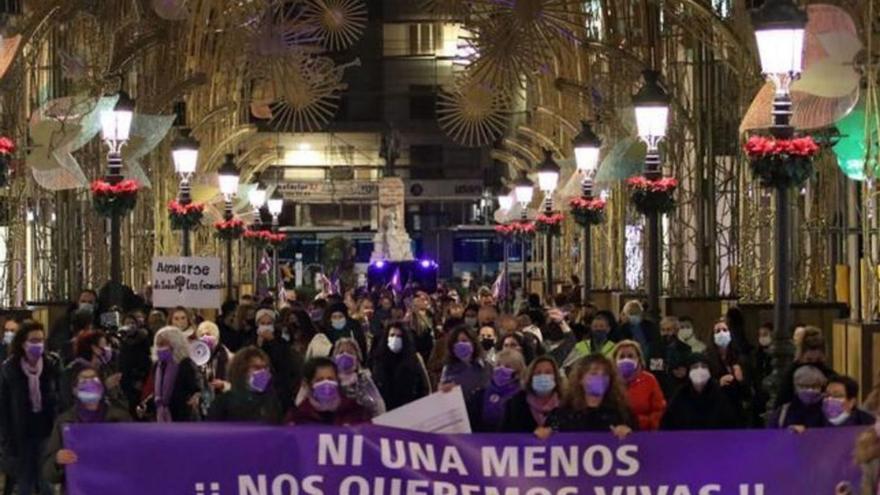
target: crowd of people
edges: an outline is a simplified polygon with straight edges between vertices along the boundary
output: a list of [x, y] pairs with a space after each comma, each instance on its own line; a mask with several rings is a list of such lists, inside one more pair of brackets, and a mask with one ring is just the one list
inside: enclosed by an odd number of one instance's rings
[[[152, 309], [148, 302], [125, 313], [117, 324], [102, 324], [96, 293], [84, 290], [72, 310], [49, 331], [37, 322], [6, 320], [0, 352], [4, 360], [0, 372], [0, 445], [7, 480], [4, 493], [51, 493], [50, 484], [64, 484], [64, 467], [77, 462], [77, 453], [63, 447], [61, 428], [70, 423], [142, 421], [163, 422], [207, 421], [288, 425], [355, 425], [429, 395], [462, 388], [473, 432], [526, 432], [545, 439], [557, 432], [607, 432], [622, 439], [633, 431], [786, 428], [800, 433], [809, 428], [874, 425], [880, 394], [874, 390], [860, 409], [857, 381], [831, 370], [821, 329], [799, 325], [794, 332], [795, 362], [770, 387], [772, 326], [765, 323], [751, 342], [739, 311], [732, 309], [703, 334], [686, 316], [667, 316], [656, 322], [647, 319], [639, 301], [628, 301], [618, 316], [589, 304], [570, 303], [563, 295], [547, 302], [532, 294], [506, 312], [486, 287], [471, 295], [442, 286], [432, 293], [416, 289], [400, 294], [385, 290], [325, 294], [313, 300], [257, 300], [249, 296], [225, 303], [216, 321], [204, 319], [185, 308]], [[880, 460], [880, 429], [871, 427], [860, 438], [857, 456], [866, 469], [865, 482], [876, 485]], [[192, 348], [199, 341], [210, 354], [194, 360]]]

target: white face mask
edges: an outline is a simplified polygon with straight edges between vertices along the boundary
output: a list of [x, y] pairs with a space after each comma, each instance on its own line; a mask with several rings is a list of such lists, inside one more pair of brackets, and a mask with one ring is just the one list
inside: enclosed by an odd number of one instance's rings
[[689, 326], [681, 326], [678, 333], [678, 336], [680, 340], [686, 340], [690, 339], [693, 335], [693, 328]]
[[689, 371], [689, 377], [691, 381], [695, 387], [701, 387], [705, 385], [709, 380], [711, 375], [707, 368], [694, 368]]
[[845, 422], [850, 417], [850, 413], [846, 412], [844, 412], [834, 418], [828, 418], [828, 420], [831, 424], [835, 426], [839, 426]]
[[274, 331], [274, 326], [272, 325], [259, 325], [257, 329], [257, 330], [259, 334], [264, 334], [273, 333]]
[[721, 348], [726, 348], [730, 344], [731, 340], [731, 335], [729, 331], [720, 331], [714, 334], [714, 341], [717, 346]]
[[402, 349], [403, 345], [402, 337], [398, 336], [390, 336], [387, 341], [388, 349], [395, 353], [399, 353]]
[[771, 336], [761, 336], [763, 337], [759, 337], [758, 341], [760, 346], [764, 347], [768, 347], [772, 344], [773, 340]]
[[10, 345], [14, 339], [15, 335], [15, 332], [5, 332], [3, 336], [3, 341], [4, 345]]

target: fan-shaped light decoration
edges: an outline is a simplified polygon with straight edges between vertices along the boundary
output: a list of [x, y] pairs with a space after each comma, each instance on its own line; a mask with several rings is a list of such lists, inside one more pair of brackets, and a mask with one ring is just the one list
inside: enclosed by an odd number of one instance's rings
[[473, 29], [473, 34], [462, 38], [465, 45], [461, 51], [468, 58], [466, 68], [469, 77], [488, 86], [509, 90], [523, 86], [525, 76], [529, 76], [539, 69], [547, 58], [546, 54], [549, 49], [542, 39], [528, 36], [507, 19], [497, 16], [484, 19]]
[[332, 51], [340, 51], [351, 47], [363, 34], [367, 21], [367, 9], [362, 0], [307, 0], [304, 11], [307, 19], [315, 28], [321, 44], [325, 49]]
[[258, 65], [265, 63], [271, 63], [271, 59], [285, 55], [291, 50], [304, 50], [308, 49], [314, 52], [318, 51], [317, 45], [321, 40], [318, 28], [305, 13], [303, 8], [289, 8], [282, 3], [266, 6], [262, 11], [254, 15], [244, 26], [244, 41], [247, 45], [251, 63]]
[[275, 129], [291, 132], [309, 132], [321, 129], [335, 114], [340, 97], [339, 93], [348, 87], [342, 81], [344, 71], [347, 67], [360, 64], [359, 60], [337, 67], [331, 58], [319, 56], [315, 56], [300, 50], [293, 50], [285, 56], [274, 59], [257, 78], [251, 110], [255, 116], [271, 114], [271, 124]]
[[422, 0], [422, 8], [427, 11], [440, 17], [452, 20], [459, 20], [466, 19], [472, 12], [470, 0]]
[[126, 177], [137, 181], [144, 187], [151, 187], [151, 182], [142, 167], [139, 160], [155, 148], [167, 135], [175, 119], [175, 115], [147, 115], [135, 113], [133, 118], [129, 141], [122, 151], [124, 164], [126, 172]]
[[[805, 32], [805, 44], [804, 71], [800, 80], [792, 84], [793, 124], [797, 129], [815, 129], [829, 126], [850, 112], [859, 100], [859, 74], [854, 70], [853, 59], [862, 47], [854, 22], [848, 13], [839, 7], [821, 4], [814, 4], [807, 7], [808, 21]], [[755, 97], [740, 125], [741, 134], [750, 130], [769, 128], [771, 124], [771, 111], [774, 91], [771, 83], [766, 83]]]
[[575, 47], [576, 32], [582, 30], [585, 25], [586, 17], [583, 7], [583, 0], [471, 0], [483, 15], [490, 18], [500, 18], [505, 22], [509, 23], [525, 37], [534, 40], [541, 40], [543, 47]]
[[441, 128], [455, 141], [466, 146], [476, 147], [488, 144], [503, 134], [506, 124], [506, 116], [511, 102], [507, 93], [486, 84], [463, 78], [449, 91], [440, 91], [437, 107], [438, 121]]

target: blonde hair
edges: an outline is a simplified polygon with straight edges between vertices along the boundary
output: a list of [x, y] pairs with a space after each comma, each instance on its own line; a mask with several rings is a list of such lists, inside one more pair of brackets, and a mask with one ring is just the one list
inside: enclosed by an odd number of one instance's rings
[[644, 311], [642, 306], [640, 302], [636, 300], [628, 300], [624, 305], [621, 312], [626, 315], [641, 315]]
[[639, 343], [633, 340], [622, 340], [616, 344], [613, 348], [612, 353], [612, 358], [616, 363], [619, 352], [624, 348], [630, 347], [634, 349], [637, 355], [639, 365], [644, 369], [645, 363], [644, 356]]
[[680, 326], [680, 322], [677, 316], [666, 316], [661, 319], [660, 323], [661, 329], [664, 324], [674, 325], [673, 326], [678, 330]]
[[196, 336], [208, 335], [212, 336], [219, 340], [220, 338], [220, 332], [218, 326], [214, 323], [210, 321], [204, 321], [198, 325], [196, 332]]
[[503, 349], [495, 355], [496, 366], [501, 365], [507, 366], [514, 370], [520, 376], [525, 367], [525, 361], [523, 355], [518, 351], [514, 349]]
[[179, 363], [190, 357], [188, 341], [181, 330], [174, 326], [166, 326], [159, 330], [154, 337], [153, 347], [151, 352], [153, 361], [158, 361], [158, 357], [156, 351], [160, 339], [167, 340], [173, 352], [174, 362]]

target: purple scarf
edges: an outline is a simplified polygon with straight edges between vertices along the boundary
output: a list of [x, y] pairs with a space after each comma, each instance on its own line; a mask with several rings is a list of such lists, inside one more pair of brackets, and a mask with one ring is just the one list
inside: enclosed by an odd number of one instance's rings
[[499, 425], [503, 418], [506, 402], [520, 390], [519, 382], [514, 379], [507, 384], [500, 386], [495, 384], [494, 380], [490, 380], [489, 384], [483, 395], [483, 403], [482, 420], [485, 425]]
[[36, 365], [32, 365], [25, 357], [20, 360], [22, 370], [28, 381], [29, 396], [31, 404], [31, 409], [33, 413], [38, 413], [42, 411], [42, 400], [40, 384], [40, 378], [43, 368], [43, 359], [41, 358], [37, 361]]
[[179, 364], [172, 359], [166, 362], [164, 361], [157, 362], [154, 381], [154, 398], [157, 410], [157, 422], [172, 422], [169, 406], [179, 368]]

